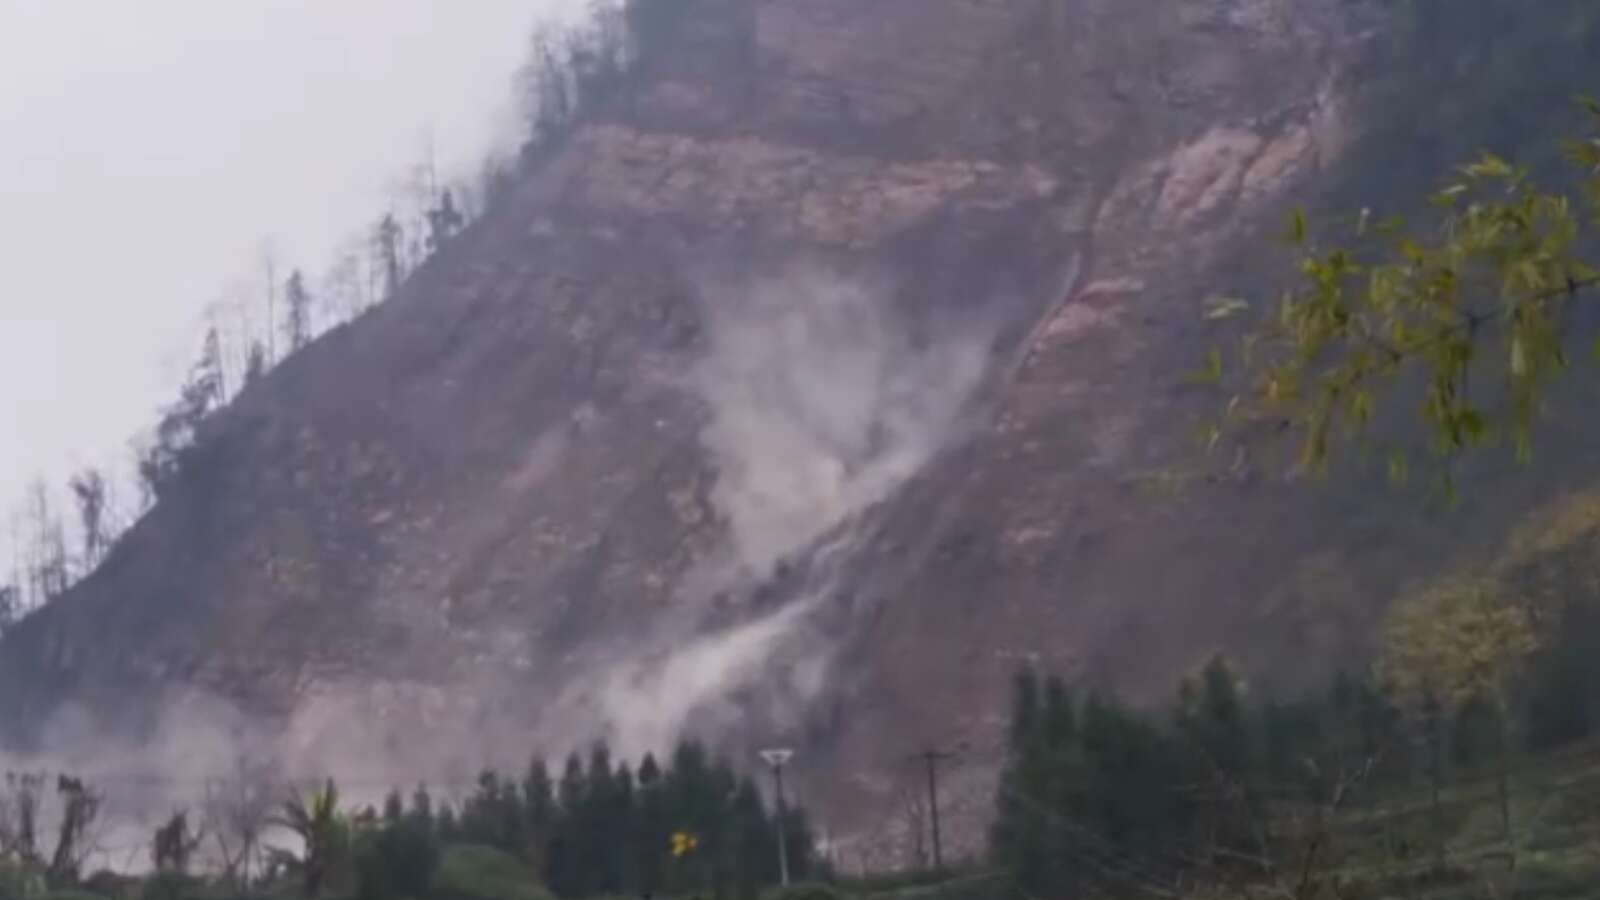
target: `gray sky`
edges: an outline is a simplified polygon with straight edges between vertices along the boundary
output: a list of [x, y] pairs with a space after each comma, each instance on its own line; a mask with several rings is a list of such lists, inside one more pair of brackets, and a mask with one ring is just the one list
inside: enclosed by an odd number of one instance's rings
[[363, 228], [380, 212], [395, 178], [424, 157], [430, 131], [441, 167], [464, 166], [509, 133], [509, 82], [537, 18], [577, 8], [580, 0], [0, 0], [0, 515], [12, 508], [25, 482], [39, 474], [59, 483], [72, 468], [121, 460], [129, 436], [150, 424], [198, 348], [201, 315], [230, 285], [253, 275], [264, 238], [285, 263], [321, 272], [337, 243]]

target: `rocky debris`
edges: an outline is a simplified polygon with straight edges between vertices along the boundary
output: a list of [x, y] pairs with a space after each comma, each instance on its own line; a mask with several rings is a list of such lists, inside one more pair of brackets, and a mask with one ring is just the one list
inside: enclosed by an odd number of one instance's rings
[[884, 129], [949, 105], [964, 90], [968, 89], [988, 58], [1028, 16], [1028, 4], [1011, 2], [968, 2], [943, 4], [932, 14], [923, 0], [878, 0], [867, 17], [853, 0], [813, 0], [759, 4], [755, 40], [765, 59], [778, 73], [765, 100], [768, 120], [835, 126], [841, 121], [870, 130]]
[[[952, 772], [970, 821], [951, 828], [980, 836], [1004, 693], [1020, 653], [1153, 697], [1198, 656], [1234, 639], [1253, 621], [1240, 599], [1265, 590], [1326, 534], [1241, 492], [1215, 492], [1164, 508], [1140, 503], [1128, 483], [1185, 453], [1196, 403], [1175, 378], [1200, 345], [1196, 311], [1218, 288], [1218, 269], [1303, 180], [1333, 163], [1351, 130], [1334, 84], [1346, 49], [1338, 0], [705, 0], [722, 17], [690, 23], [694, 52], [670, 56], [629, 101], [603, 111], [386, 305], [305, 350], [216, 423], [228, 455], [218, 480], [182, 489], [131, 532], [109, 566], [0, 645], [0, 723], [26, 737], [68, 702], [113, 719], [136, 718], [171, 687], [198, 687], [291, 727], [305, 708], [333, 747], [341, 722], [380, 722], [378, 742], [403, 749], [416, 736], [472, 734], [472, 752], [512, 759], [541, 739], [553, 755], [607, 727], [606, 704], [640, 691], [652, 738], [688, 721], [730, 741], [792, 739], [835, 778], [809, 785], [836, 828], [871, 831], [884, 804], [886, 761], [930, 744], [963, 739], [976, 749]], [[760, 571], [741, 564], [716, 487], [728, 476], [706, 443], [710, 397], [689, 377], [712, 345], [710, 305], [739, 302], [750, 284], [722, 274], [777, 258], [844, 272], [873, 271], [885, 317], [904, 339], [848, 362], [914, 417], [941, 376], [920, 352], [965, 329], [981, 334], [988, 364], [949, 427], [906, 453], [865, 504], [799, 504], [850, 512]], [[871, 463], [894, 428], [868, 420], [839, 453], [793, 466], [837, 487]], [[740, 666], [713, 666], [719, 636], [741, 640]], [[886, 377], [904, 358], [919, 359], [918, 379]], [[678, 709], [665, 672], [698, 700]], [[816, 297], [784, 294], [802, 312]]]
[[889, 162], [752, 138], [712, 140], [640, 132], [623, 126], [601, 125], [580, 132], [559, 170], [562, 203], [586, 215], [599, 215], [626, 222], [659, 221], [691, 227], [714, 223], [717, 230], [758, 233], [767, 239], [859, 251], [875, 246], [926, 222], [934, 214], [959, 213], [965, 207], [1002, 210], [1050, 197], [1058, 183], [1039, 167], [1008, 167], [980, 160], [940, 160]]

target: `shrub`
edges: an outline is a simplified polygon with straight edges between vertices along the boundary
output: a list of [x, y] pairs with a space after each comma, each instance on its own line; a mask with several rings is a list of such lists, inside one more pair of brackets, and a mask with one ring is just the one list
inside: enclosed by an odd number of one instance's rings
[[476, 845], [460, 845], [449, 848], [444, 852], [434, 877], [433, 894], [439, 900], [553, 900], [552, 896], [540, 883], [534, 872], [513, 856], [492, 848]]

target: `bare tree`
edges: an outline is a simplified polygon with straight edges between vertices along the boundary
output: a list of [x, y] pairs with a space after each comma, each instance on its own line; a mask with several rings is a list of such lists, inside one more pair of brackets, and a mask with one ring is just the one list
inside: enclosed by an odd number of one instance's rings
[[70, 477], [69, 486], [77, 508], [82, 544], [82, 567], [85, 572], [92, 570], [102, 558], [110, 542], [108, 515], [108, 483], [101, 471], [93, 467], [89, 467]]
[[35, 480], [28, 489], [24, 517], [27, 533], [25, 539], [28, 576], [35, 604], [48, 602], [66, 591], [72, 581], [72, 572], [68, 553], [65, 527], [51, 500], [49, 488], [43, 480]]
[[49, 870], [53, 876], [63, 879], [76, 879], [84, 862], [94, 851], [90, 830], [98, 817], [102, 800], [100, 795], [78, 778], [62, 775], [57, 777], [57, 792], [61, 807], [55, 848], [52, 854]]
[[392, 298], [397, 291], [404, 276], [402, 259], [404, 231], [393, 213], [388, 213], [380, 221], [374, 232], [375, 254], [380, 261], [384, 278], [382, 290], [382, 295], [385, 300]]
[[225, 400], [222, 383], [221, 358], [214, 332], [210, 332], [204, 344], [202, 353], [181, 389], [178, 400], [163, 411], [152, 441], [137, 446], [137, 469], [148, 499], [157, 499], [179, 472], [186, 452], [196, 440], [203, 422], [210, 413], [221, 406]]
[[7, 772], [0, 790], [0, 855], [31, 861], [38, 860], [38, 823], [40, 802], [44, 781], [43, 774]]
[[[56, 777], [55, 844], [48, 860], [48, 871], [52, 877], [69, 880], [76, 877], [85, 861], [95, 849], [92, 834], [101, 806], [101, 795], [79, 779], [64, 774]], [[44, 774], [8, 772], [0, 789], [0, 854], [41, 866], [46, 864], [40, 842], [48, 780]]]
[[21, 618], [23, 611], [23, 604], [20, 588], [13, 584], [0, 584], [0, 636], [4, 635]]
[[[256, 296], [252, 283], [247, 280], [238, 280], [225, 289], [222, 296], [207, 309], [207, 324], [220, 335], [220, 367], [224, 399], [230, 399], [246, 382], [253, 349], [263, 338]], [[265, 347], [260, 352], [264, 361]]]
[[265, 374], [266, 366], [266, 350], [262, 343], [258, 340], [252, 342], [249, 348], [244, 375], [244, 383], [248, 385], [256, 382]]
[[312, 299], [301, 270], [296, 269], [291, 274], [285, 285], [285, 300], [286, 308], [285, 331], [288, 340], [290, 352], [298, 351], [310, 341], [312, 328], [311, 317]]
[[193, 855], [204, 841], [204, 830], [191, 830], [186, 809], [174, 813], [169, 820], [155, 831], [152, 841], [151, 852], [152, 863], [157, 871], [183, 873], [188, 872]]
[[273, 815], [278, 788], [273, 770], [264, 763], [240, 755], [229, 775], [208, 782], [205, 789], [204, 815], [226, 877], [234, 881], [241, 889], [249, 885], [251, 864], [259, 849], [261, 836]]
[[542, 149], [564, 132], [576, 111], [575, 91], [565, 57], [565, 41], [559, 32], [547, 26], [536, 31], [531, 41], [529, 60], [517, 74], [517, 84], [527, 123], [530, 145], [536, 150]]
[[269, 366], [276, 361], [274, 337], [274, 324], [276, 320], [277, 263], [275, 251], [270, 241], [264, 241], [261, 248], [260, 257], [266, 285], [266, 361]]
[[226, 403], [228, 396], [225, 361], [222, 353], [220, 337], [216, 328], [212, 327], [207, 329], [202, 341], [201, 353], [191, 376], [191, 384], [206, 395], [204, 405], [208, 409], [220, 407]]
[[325, 277], [322, 291], [323, 315], [330, 323], [354, 320], [370, 303], [369, 281], [367, 275], [367, 249], [364, 242], [358, 241], [354, 244], [346, 244], [339, 252], [333, 265]]
[[429, 234], [428, 238], [429, 252], [436, 253], [465, 223], [464, 217], [456, 205], [452, 189], [446, 188], [439, 197], [438, 205], [428, 212]]

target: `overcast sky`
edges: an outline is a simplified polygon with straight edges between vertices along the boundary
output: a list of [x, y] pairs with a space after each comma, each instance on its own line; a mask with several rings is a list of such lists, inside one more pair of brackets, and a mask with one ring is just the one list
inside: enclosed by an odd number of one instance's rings
[[366, 226], [383, 207], [389, 186], [426, 155], [429, 133], [442, 166], [465, 165], [510, 133], [509, 83], [536, 19], [570, 13], [580, 0], [0, 0], [0, 475], [0, 512], [11, 509], [25, 482], [39, 474], [58, 482], [74, 467], [118, 459], [132, 433], [149, 425], [197, 350], [203, 309], [253, 271], [265, 238], [287, 264], [322, 270], [337, 243]]

